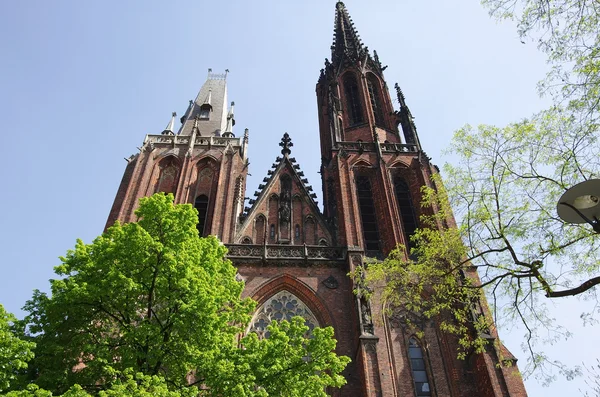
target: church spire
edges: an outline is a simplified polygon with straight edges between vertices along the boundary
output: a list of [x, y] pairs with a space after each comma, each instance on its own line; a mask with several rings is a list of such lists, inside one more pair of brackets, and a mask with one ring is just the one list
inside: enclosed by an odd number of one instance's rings
[[227, 110], [227, 88], [226, 79], [228, 70], [224, 73], [213, 73], [212, 69], [209, 69], [206, 81], [201, 88], [195, 100], [191, 102], [182, 120], [182, 124], [179, 135], [191, 135], [197, 117], [200, 121], [198, 125], [199, 136], [221, 136], [226, 129], [228, 116]]
[[343, 2], [338, 1], [336, 5], [336, 9], [334, 25], [334, 40], [331, 48], [332, 52], [332, 63], [337, 66], [343, 59], [345, 55], [353, 59], [358, 59], [366, 50], [361, 41], [348, 12]]
[[407, 144], [412, 144], [417, 145], [417, 148], [420, 149], [420, 144], [414, 119], [406, 102], [404, 94], [398, 84], [396, 82], [395, 87], [397, 98], [400, 106], [400, 110], [396, 112], [397, 120], [401, 127]]

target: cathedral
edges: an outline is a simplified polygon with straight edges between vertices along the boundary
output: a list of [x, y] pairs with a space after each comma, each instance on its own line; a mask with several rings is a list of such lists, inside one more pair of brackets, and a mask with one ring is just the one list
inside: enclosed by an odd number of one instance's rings
[[181, 118], [181, 126], [176, 130], [176, 113], [162, 133], [146, 136], [139, 153], [127, 158], [128, 163], [106, 224], [135, 221], [134, 211], [140, 198], [159, 192], [173, 193], [176, 203], [191, 203], [198, 211], [198, 231], [201, 236], [216, 235], [229, 249], [228, 257], [238, 269], [238, 278], [245, 282], [245, 295], [259, 302], [249, 329], [262, 336], [271, 320], [303, 315], [309, 328], [333, 326], [338, 343], [337, 353], [352, 358], [345, 372], [347, 384], [332, 394], [338, 396], [465, 396], [527, 396], [514, 357], [503, 347], [490, 343], [486, 352], [458, 360], [456, 338], [440, 331], [434, 321], [429, 321], [419, 337], [401, 321], [383, 315], [384, 303], [375, 298], [368, 300], [353, 293], [355, 286], [348, 274], [368, 258], [381, 259], [399, 244], [410, 246], [409, 237], [419, 226], [421, 186], [434, 187], [432, 176], [438, 172], [423, 151], [411, 113], [400, 88], [394, 86], [400, 109], [395, 110], [377, 53], [370, 54], [359, 38], [345, 5], [338, 1], [335, 11], [334, 41], [316, 85], [320, 143], [323, 210], [318, 207], [314, 193], [293, 154], [292, 137], [284, 133], [274, 162], [251, 199], [246, 198], [249, 146], [248, 130], [236, 137], [234, 107], [227, 98], [227, 74], [209, 73], [206, 81]]

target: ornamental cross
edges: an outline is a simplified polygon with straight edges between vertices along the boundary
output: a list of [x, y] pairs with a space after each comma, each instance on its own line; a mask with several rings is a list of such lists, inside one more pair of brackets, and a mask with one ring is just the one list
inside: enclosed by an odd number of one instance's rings
[[289, 155], [291, 152], [290, 148], [291, 146], [292, 148], [293, 144], [290, 137], [288, 133], [286, 131], [283, 136], [281, 141], [278, 145], [282, 147], [281, 153], [284, 155]]

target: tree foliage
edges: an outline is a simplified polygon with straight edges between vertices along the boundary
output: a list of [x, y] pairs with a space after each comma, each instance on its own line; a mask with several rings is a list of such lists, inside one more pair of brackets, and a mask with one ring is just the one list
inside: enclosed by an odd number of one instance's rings
[[[302, 319], [271, 325], [271, 338], [258, 341], [254, 335], [245, 336], [238, 344], [239, 335], [244, 333], [255, 305], [251, 299], [240, 299], [244, 284], [235, 280], [236, 270], [224, 257], [227, 248], [214, 237], [199, 238], [196, 227], [198, 212], [190, 205], [173, 205], [173, 195], [157, 194], [141, 200], [137, 212], [138, 222], [121, 225], [116, 223], [90, 245], [78, 240], [75, 249], [69, 251], [55, 271], [60, 278], [51, 281], [51, 295], [37, 291], [26, 305], [28, 329], [37, 345], [31, 369], [36, 386], [59, 393], [88, 393], [106, 396], [119, 395], [143, 396], [147, 395], [184, 396], [192, 385], [199, 386], [200, 395], [258, 396], [281, 395], [318, 395], [327, 386], [340, 386], [346, 382], [339, 375], [349, 360], [334, 353], [335, 343], [332, 328], [315, 330], [312, 339], [307, 337]], [[299, 394], [301, 390], [310, 390], [308, 394]], [[155, 385], [159, 391], [149, 391]]]
[[4, 307], [0, 303], [0, 392], [8, 389], [15, 380], [20, 371], [27, 368], [27, 363], [33, 356], [32, 350], [36, 345], [20, 338], [14, 327], [16, 319], [12, 314], [5, 311]]
[[579, 0], [481, 0], [492, 16], [502, 19], [511, 19], [517, 21], [518, 31], [524, 43], [529, 40], [535, 41], [539, 49], [546, 54], [551, 68], [546, 77], [539, 85], [541, 92], [552, 94], [557, 105], [567, 105], [578, 112], [581, 123], [598, 124], [598, 107], [600, 99], [600, 7], [597, 1]]

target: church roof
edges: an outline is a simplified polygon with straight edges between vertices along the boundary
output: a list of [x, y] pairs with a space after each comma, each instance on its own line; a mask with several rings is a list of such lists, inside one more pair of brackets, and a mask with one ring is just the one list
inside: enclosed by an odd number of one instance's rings
[[[205, 82], [193, 102], [192, 100], [185, 114], [181, 119], [182, 125], [179, 131], [179, 135], [191, 135], [193, 129], [195, 118], [199, 118], [198, 128], [200, 136], [221, 136], [227, 125], [227, 114], [228, 110], [227, 105], [227, 86], [226, 81], [227, 73], [220, 74], [214, 73], [210, 68]], [[205, 109], [209, 111], [208, 118], [204, 118], [201, 113], [201, 109]]]

